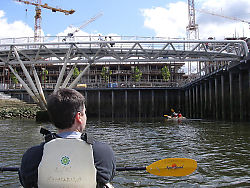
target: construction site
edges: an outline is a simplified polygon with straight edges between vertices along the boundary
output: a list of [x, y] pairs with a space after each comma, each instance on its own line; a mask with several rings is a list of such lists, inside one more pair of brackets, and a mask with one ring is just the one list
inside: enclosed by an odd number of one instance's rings
[[[133, 0], [95, 0], [91, 1], [73, 0], [1, 0], [0, 5], [0, 166], [0, 187], [75, 187], [118, 188], [203, 187], [249, 187], [250, 183], [249, 167], [250, 109], [250, 26], [250, 0], [171, 0], [167, 1]], [[99, 12], [92, 17], [87, 16], [95, 11]]]

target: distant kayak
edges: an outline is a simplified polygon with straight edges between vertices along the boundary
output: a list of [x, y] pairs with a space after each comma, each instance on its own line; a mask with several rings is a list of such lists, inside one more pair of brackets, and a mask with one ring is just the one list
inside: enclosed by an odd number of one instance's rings
[[181, 116], [183, 117], [173, 117], [169, 115], [164, 115], [164, 117], [168, 120], [178, 121], [179, 120], [185, 120], [188, 118]]

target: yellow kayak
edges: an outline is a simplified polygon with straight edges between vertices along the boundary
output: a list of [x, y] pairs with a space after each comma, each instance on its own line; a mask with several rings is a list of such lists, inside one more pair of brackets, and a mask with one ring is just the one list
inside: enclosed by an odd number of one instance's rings
[[184, 120], [187, 118], [182, 116], [183, 117], [174, 117], [167, 115], [165, 115], [163, 116], [169, 120], [173, 120], [173, 121], [177, 120], [176, 121], [180, 120]]

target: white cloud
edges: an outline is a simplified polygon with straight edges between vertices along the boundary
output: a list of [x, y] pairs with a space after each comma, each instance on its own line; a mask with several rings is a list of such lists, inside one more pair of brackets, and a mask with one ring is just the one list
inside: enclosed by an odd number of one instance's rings
[[34, 36], [34, 32], [33, 29], [28, 26], [28, 25], [21, 21], [15, 21], [12, 23], [8, 23], [8, 21], [6, 17], [5, 16], [5, 12], [1, 10], [0, 11], [0, 38], [6, 38], [23, 37], [30, 37]]
[[[4, 28], [0, 30], [0, 39], [12, 38], [25, 37], [34, 37], [34, 30], [29, 26], [23, 22], [21, 21], [15, 21], [11, 23], [9, 22], [8, 21], [3, 10], [0, 10], [0, 28]], [[57, 36], [67, 36], [68, 34], [73, 32], [79, 29], [76, 27], [67, 27], [65, 30], [57, 34]], [[97, 37], [99, 33], [90, 34], [81, 30], [80, 30], [74, 33], [74, 35], [75, 37], [80, 36], [89, 36], [89, 35]], [[85, 41], [90, 39], [87, 37], [83, 37], [81, 38], [77, 38], [81, 41]], [[58, 41], [59, 40], [55, 38], [51, 38], [51, 40], [56, 41]], [[50, 37], [52, 35], [50, 34], [46, 34], [46, 36]], [[44, 32], [42, 30], [42, 36], [44, 36]], [[116, 34], [109, 34], [113, 36]], [[9, 42], [9, 40], [6, 40], [6, 42]]]
[[186, 36], [186, 27], [188, 23], [188, 20], [183, 18], [187, 18], [187, 4], [183, 2], [179, 2], [175, 3], [171, 3], [166, 6], [168, 7], [156, 7], [149, 9], [141, 9], [142, 13], [145, 18], [144, 25], [149, 28], [154, 30], [156, 34], [157, 37], [159, 37], [182, 38]]
[[0, 10], [0, 18], [4, 17], [5, 14], [4, 11]]
[[81, 30], [80, 30], [76, 32], [74, 31], [79, 29], [75, 27], [67, 27], [64, 31], [57, 34], [57, 36], [66, 36], [70, 33], [74, 33], [74, 36], [84, 36], [89, 35], [89, 34]]
[[[166, 7], [154, 7], [150, 9], [145, 9], [141, 10], [144, 17], [145, 17], [144, 26], [154, 30], [157, 37], [168, 37], [172, 38], [181, 37], [181, 38], [186, 37], [186, 27], [188, 24], [188, 6], [186, 2], [179, 1], [179, 2], [166, 4]], [[245, 36], [250, 37], [249, 25], [245, 23], [227, 18], [212, 15], [199, 12], [196, 12], [196, 22], [199, 26], [199, 33], [200, 39], [206, 39], [209, 37], [214, 37], [217, 39], [223, 39], [226, 37], [232, 37], [236, 35], [236, 37], [240, 37]], [[198, 0], [196, 2], [195, 8], [200, 9], [204, 9], [210, 12], [212, 12], [230, 17], [236, 17], [240, 19], [246, 20], [250, 20], [250, 16], [249, 12], [250, 8], [250, 0]]]
[[245, 36], [250, 37], [249, 25], [246, 23], [232, 19], [235, 18], [245, 20], [250, 20], [250, 12], [249, 14], [250, 6], [250, 0], [229, 0], [231, 1], [225, 0], [202, 0], [199, 8], [201, 10], [205, 10], [209, 12], [217, 14], [222, 16], [217, 16], [205, 13], [206, 12], [197, 12], [197, 22], [200, 26], [200, 32], [205, 38], [211, 36], [211, 35], [217, 37], [217, 38], [232, 37], [234, 36], [239, 37]]

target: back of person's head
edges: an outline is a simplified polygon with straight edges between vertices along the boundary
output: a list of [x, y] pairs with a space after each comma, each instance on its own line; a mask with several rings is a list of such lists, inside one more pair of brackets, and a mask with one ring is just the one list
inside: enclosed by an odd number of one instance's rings
[[47, 107], [50, 118], [50, 119], [55, 126], [60, 129], [65, 129], [69, 128], [73, 125], [77, 112], [82, 112], [84, 105], [85, 99], [83, 95], [74, 89], [62, 88], [57, 91], [52, 93], [49, 97], [47, 103]]

